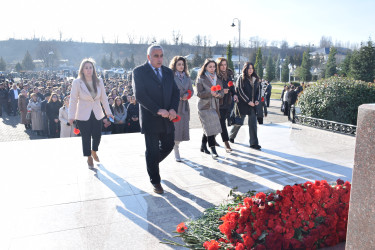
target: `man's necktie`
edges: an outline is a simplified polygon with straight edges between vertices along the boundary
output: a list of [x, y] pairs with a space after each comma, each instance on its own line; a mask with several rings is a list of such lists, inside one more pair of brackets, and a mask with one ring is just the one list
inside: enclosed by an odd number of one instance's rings
[[162, 80], [162, 77], [160, 73], [158, 68], [155, 68], [156, 73], [157, 77], [161, 83]]

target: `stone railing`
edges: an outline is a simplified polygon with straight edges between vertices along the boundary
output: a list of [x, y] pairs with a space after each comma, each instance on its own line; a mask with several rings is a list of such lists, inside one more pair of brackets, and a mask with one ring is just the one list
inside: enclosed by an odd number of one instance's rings
[[341, 123], [333, 121], [329, 121], [327, 120], [310, 117], [305, 116], [300, 114], [297, 114], [295, 120], [297, 124], [299, 124], [317, 128], [348, 135], [355, 136], [356, 136], [356, 134], [357, 126], [348, 124]]

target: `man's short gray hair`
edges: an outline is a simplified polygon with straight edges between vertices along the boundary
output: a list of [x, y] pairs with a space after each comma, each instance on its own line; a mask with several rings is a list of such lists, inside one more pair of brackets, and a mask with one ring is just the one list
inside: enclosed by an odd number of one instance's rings
[[152, 44], [152, 45], [148, 47], [147, 51], [147, 55], [150, 55], [151, 57], [151, 53], [155, 50], [162, 50], [163, 54], [164, 52], [163, 47], [157, 44]]

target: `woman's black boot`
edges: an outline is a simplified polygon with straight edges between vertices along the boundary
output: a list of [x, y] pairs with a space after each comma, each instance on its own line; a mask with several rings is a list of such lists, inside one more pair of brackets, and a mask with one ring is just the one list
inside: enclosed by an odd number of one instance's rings
[[210, 152], [208, 150], [206, 143], [202, 143], [200, 150], [202, 152], [207, 153], [205, 154], [210, 154]]
[[212, 158], [215, 159], [218, 157], [219, 157], [216, 151], [216, 150], [215, 146], [211, 146], [213, 147], [210, 147], [211, 153]]

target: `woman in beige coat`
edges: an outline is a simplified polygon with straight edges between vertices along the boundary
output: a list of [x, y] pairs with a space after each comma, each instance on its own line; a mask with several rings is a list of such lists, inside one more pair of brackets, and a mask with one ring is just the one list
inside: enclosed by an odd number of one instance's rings
[[69, 100], [70, 96], [66, 96], [64, 99], [63, 104], [63, 108], [62, 106], [59, 110], [59, 119], [61, 124], [60, 137], [60, 138], [69, 137], [73, 137], [77, 136], [74, 133], [74, 128], [73, 124], [70, 124], [68, 118]]
[[42, 130], [44, 129], [43, 124], [41, 108], [41, 102], [36, 93], [33, 93], [31, 96], [27, 109], [31, 111], [31, 116], [32, 130], [35, 131], [36, 131], [37, 135], [40, 135]]
[[189, 100], [194, 93], [191, 80], [189, 76], [187, 64], [185, 58], [181, 56], [175, 56], [172, 60], [169, 67], [172, 69], [175, 75], [174, 78], [176, 84], [180, 91], [180, 100], [177, 114], [182, 118], [179, 122], [174, 123], [175, 129], [175, 145], [174, 147], [175, 159], [177, 162], [181, 162], [179, 150], [179, 145], [181, 141], [190, 141], [189, 130], [190, 113]]
[[[222, 81], [217, 77], [216, 72], [217, 65], [215, 61], [207, 58], [199, 73], [199, 76], [197, 80], [197, 96], [199, 97], [198, 106], [198, 114], [201, 121], [204, 132], [202, 140], [201, 152], [210, 153], [207, 148], [206, 144], [208, 142], [211, 152], [211, 156], [215, 159], [218, 155], [215, 148], [215, 136], [222, 132], [220, 121], [219, 101], [224, 95]], [[220, 90], [213, 91], [212, 87], [214, 86], [216, 87], [220, 86]]]
[[29, 129], [31, 128], [30, 119], [29, 121], [26, 117], [28, 111], [27, 110], [28, 101], [27, 98], [27, 94], [26, 90], [21, 90], [18, 100], [18, 106], [20, 113], [21, 121], [20, 123], [25, 125], [25, 129]]

